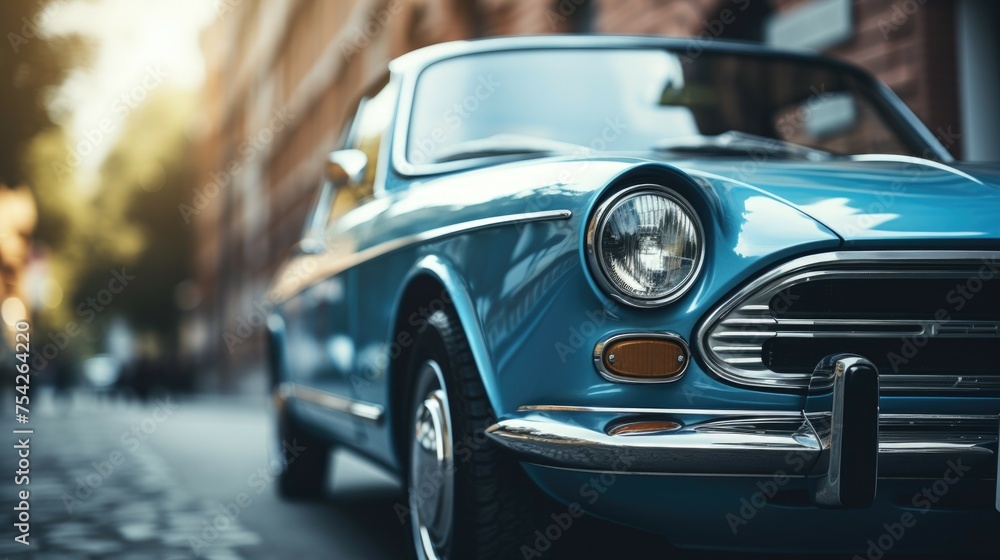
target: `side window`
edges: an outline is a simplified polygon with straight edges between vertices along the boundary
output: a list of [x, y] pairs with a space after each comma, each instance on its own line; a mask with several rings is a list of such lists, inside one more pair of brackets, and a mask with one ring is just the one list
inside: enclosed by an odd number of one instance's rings
[[397, 88], [395, 82], [391, 82], [375, 95], [364, 99], [360, 104], [352, 126], [345, 148], [362, 150], [367, 157], [368, 162], [363, 179], [357, 184], [339, 189], [334, 197], [328, 221], [328, 225], [373, 195], [377, 172], [379, 168], [382, 144], [389, 134], [397, 99]]

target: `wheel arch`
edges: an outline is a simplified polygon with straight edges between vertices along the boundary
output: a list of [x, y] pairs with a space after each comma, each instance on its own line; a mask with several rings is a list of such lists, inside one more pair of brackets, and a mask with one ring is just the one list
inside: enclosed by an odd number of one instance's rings
[[406, 371], [413, 349], [413, 337], [401, 338], [399, 333], [415, 331], [420, 325], [420, 309], [437, 309], [439, 305], [445, 305], [454, 310], [465, 335], [491, 406], [498, 411], [499, 398], [493, 364], [478, 315], [466, 284], [454, 266], [443, 258], [433, 255], [421, 258], [407, 275], [395, 300], [390, 332], [388, 338], [392, 344], [399, 344], [400, 351], [394, 352], [388, 368], [389, 380], [388, 427], [397, 464], [403, 466], [405, 459], [405, 409], [412, 380]]

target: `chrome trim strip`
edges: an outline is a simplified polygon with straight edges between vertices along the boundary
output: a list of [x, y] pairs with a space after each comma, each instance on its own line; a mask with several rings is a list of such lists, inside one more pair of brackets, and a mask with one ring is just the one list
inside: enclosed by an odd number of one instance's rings
[[[546, 221], [567, 220], [573, 216], [572, 211], [565, 209], [503, 215], [467, 221], [441, 227], [383, 242], [353, 253], [349, 248], [345, 251], [337, 251], [338, 247], [326, 245], [326, 250], [316, 254], [303, 255], [290, 262], [275, 283], [274, 300], [280, 303], [309, 287], [323, 280], [374, 259], [416, 244], [424, 243], [463, 233], [473, 232], [500, 226]], [[307, 267], [297, 266], [297, 259], [315, 259], [314, 265], [308, 273], [303, 275], [300, 270]], [[287, 280], [291, 287], [286, 290], [281, 289]]]
[[749, 410], [703, 409], [644, 408], [616, 407], [599, 407], [552, 405], [526, 405], [518, 408], [518, 412], [556, 412], [579, 413], [595, 413], [620, 415], [637, 414], [652, 414], [731, 417], [752, 416], [785, 417], [802, 418], [802, 411]]
[[964, 172], [946, 164], [929, 159], [911, 156], [892, 154], [860, 154], [849, 156], [849, 159], [860, 162], [880, 162], [907, 163], [915, 165], [920, 165], [943, 171], [948, 172], [980, 185], [985, 185], [982, 181]]
[[891, 375], [882, 380], [881, 384], [884, 389], [893, 390], [904, 390], [911, 393], [937, 391], [946, 390], [950, 393], [961, 392], [1000, 391], [1000, 378], [981, 376], [916, 375]]
[[[843, 338], [859, 337], [868, 338], [895, 338], [928, 335], [938, 338], [998, 338], [1000, 334], [1000, 321], [950, 321], [946, 323], [939, 321], [916, 319], [817, 319], [753, 318], [737, 317], [723, 320], [719, 326], [749, 327], [753, 326], [768, 327], [766, 331], [754, 332], [758, 334], [770, 331], [776, 331], [774, 336], [790, 338], [826, 338], [830, 337]], [[714, 336], [721, 337], [737, 337], [742, 332], [738, 330], [732, 332], [720, 332]], [[732, 351], [741, 350], [745, 347], [735, 347]], [[719, 347], [712, 347], [717, 352]], [[893, 277], [890, 273], [886, 278]]]
[[[615, 193], [600, 204], [588, 223], [585, 232], [585, 244], [588, 263], [592, 277], [609, 297], [627, 305], [640, 308], [649, 308], [662, 306], [673, 302], [684, 296], [699, 278], [705, 259], [706, 250], [704, 229], [699, 215], [687, 200], [678, 193], [666, 186], [654, 184], [640, 184], [623, 189]], [[599, 250], [604, 222], [616, 206], [629, 197], [642, 193], [644, 191], [657, 192], [679, 205], [688, 215], [695, 226], [698, 249], [698, 258], [691, 275], [679, 286], [665, 296], [654, 299], [643, 299], [627, 295], [611, 282], [607, 275], [604, 260]]]
[[569, 220], [573, 214], [569, 209], [556, 210], [521, 213], [496, 216], [463, 222], [430, 230], [402, 238], [396, 241], [405, 241], [405, 245], [411, 245], [417, 243], [425, 242], [461, 233], [476, 231], [501, 225], [505, 225], [554, 220]]
[[298, 383], [285, 383], [281, 384], [278, 389], [278, 394], [285, 399], [291, 398], [298, 399], [331, 411], [347, 414], [356, 418], [376, 424], [381, 423], [384, 415], [384, 406], [358, 401], [345, 397], [314, 389]]
[[[588, 468], [557, 466], [528, 461], [523, 462], [544, 467], [550, 469], [562, 471], [593, 474], [606, 474], [636, 476], [651, 477], [659, 476], [678, 477], [702, 477], [725, 478], [759, 478], [762, 476], [758, 474], [722, 473], [671, 473], [613, 469], [613, 468]], [[789, 478], [801, 479], [802, 477], [793, 475], [788, 475]]]
[[[605, 407], [554, 405], [524, 405], [517, 408], [518, 413], [544, 412], [567, 413], [593, 413], [625, 416], [642, 414], [705, 417], [743, 417], [747, 416], [770, 417], [792, 417], [799, 418], [803, 416], [802, 411], [796, 410], [709, 409], [647, 408], [643, 407]], [[983, 425], [996, 423], [1000, 418], [1000, 414], [972, 414], [968, 415], [956, 414], [914, 413], [879, 413], [880, 426], [949, 424], [970, 423]]]
[[344, 261], [351, 263], [343, 269], [360, 265], [368, 261], [413, 245], [424, 243], [463, 233], [468, 233], [499, 226], [553, 220], [569, 220], [572, 216], [572, 210], [553, 210], [527, 213], [522, 213], [497, 216], [468, 221], [441, 227], [383, 242], [363, 250]]
[[[610, 381], [623, 383], [642, 384], [669, 383], [674, 382], [682, 378], [688, 367], [692, 357], [688, 344], [680, 335], [670, 332], [629, 332], [616, 334], [603, 338], [595, 345], [592, 357], [595, 368], [603, 378]], [[660, 378], [648, 379], [623, 377], [608, 371], [603, 362], [603, 353], [606, 346], [620, 340], [637, 339], [649, 339], [651, 338], [668, 340], [679, 343], [685, 351], [685, 362], [679, 372], [668, 378]]]
[[[745, 387], [804, 390], [808, 384], [811, 373], [791, 374], [774, 373], [764, 367], [762, 362], [755, 361], [756, 370], [735, 367], [718, 359], [709, 339], [714, 328], [726, 324], [723, 320], [742, 307], [743, 303], [767, 293], [776, 293], [791, 284], [800, 283], [818, 276], [833, 278], [863, 276], [869, 274], [883, 277], [925, 275], [934, 272], [933, 267], [942, 264], [966, 264], [979, 267], [985, 262], [1000, 260], [1000, 251], [907, 251], [839, 251], [805, 256], [779, 265], [752, 280], [745, 286], [713, 308], [698, 325], [694, 341], [695, 348], [704, 359], [708, 372], [725, 381]], [[884, 390], [924, 390], [931, 391], [954, 390], [982, 390], [981, 386], [969, 386], [962, 376], [923, 376], [926, 382], [935, 381], [932, 386], [909, 386], [905, 384], [914, 377], [888, 375], [883, 377], [881, 384]], [[721, 333], [732, 339], [769, 335], [778, 336], [779, 320], [771, 318], [767, 308], [758, 305], [748, 306], [742, 311], [757, 314], [761, 317], [745, 317], [741, 319], [771, 319], [768, 323], [760, 322], [768, 330], [755, 333], [735, 331]], [[930, 266], [930, 271], [894, 271], [879, 267], [885, 264], [893, 265], [908, 264]], [[863, 265], [868, 269], [840, 271], [839, 267]], [[943, 275], [955, 274], [955, 271], [936, 271]], [[921, 333], [897, 333], [904, 337]], [[727, 353], [736, 353], [734, 349], [727, 349]], [[910, 321], [910, 325], [923, 323]], [[865, 324], [862, 319], [855, 324]], [[794, 332], [784, 335], [795, 336]]]
[[980, 442], [879, 442], [879, 454], [916, 454], [920, 455], [927, 454], [961, 452], [979, 454], [984, 453], [992, 456], [994, 453], [990, 449], [980, 446]]
[[951, 422], [996, 422], [1000, 416], [996, 415], [960, 415], [938, 414], [911, 414], [888, 413], [880, 415], [880, 421], [885, 422], [890, 422], [895, 421], [903, 423], [923, 423], [940, 422], [944, 423]]

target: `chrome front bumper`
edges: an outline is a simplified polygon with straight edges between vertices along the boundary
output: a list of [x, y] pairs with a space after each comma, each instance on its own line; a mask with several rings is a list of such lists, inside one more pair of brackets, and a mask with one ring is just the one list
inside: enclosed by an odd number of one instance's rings
[[[802, 412], [592, 408], [557, 406], [524, 406], [516, 414], [502, 419], [488, 429], [489, 436], [505, 448], [517, 453], [526, 461], [543, 465], [594, 471], [622, 471], [623, 464], [628, 464], [628, 472], [639, 474], [755, 476], [773, 476], [781, 470], [790, 477], [808, 477], [822, 450], [820, 438]], [[936, 477], [941, 473], [927, 470], [928, 465], [936, 468], [942, 455], [963, 459], [963, 464], [993, 464], [997, 446], [998, 416], [895, 415], [884, 414], [880, 416], [879, 459], [879, 478], [913, 478]], [[610, 425], [635, 417], [668, 419], [683, 424], [681, 429], [662, 433], [615, 435], [587, 426]]]
[[[1000, 420], [997, 415], [916, 415], [879, 414], [877, 374], [867, 361], [856, 357], [838, 356], [819, 368], [804, 411], [784, 411], [604, 408], [560, 406], [525, 406], [491, 426], [486, 432], [498, 444], [533, 464], [581, 470], [642, 474], [784, 477], [816, 479], [813, 501], [821, 505], [864, 507], [873, 500], [876, 478], [939, 478], [948, 460], [969, 468], [977, 478], [995, 478]], [[675, 429], [614, 435], [618, 426], [636, 421], [676, 423]]]

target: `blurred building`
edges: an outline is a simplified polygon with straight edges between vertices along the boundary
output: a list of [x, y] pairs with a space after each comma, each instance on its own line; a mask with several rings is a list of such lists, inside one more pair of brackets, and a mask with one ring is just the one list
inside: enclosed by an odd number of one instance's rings
[[261, 312], [270, 306], [264, 291], [283, 255], [300, 237], [307, 208], [319, 183], [324, 155], [336, 147], [342, 124], [361, 92], [382, 78], [387, 61], [410, 50], [441, 41], [499, 35], [563, 33], [637, 33], [760, 41], [779, 46], [810, 48], [860, 64], [893, 88], [958, 157], [999, 160], [998, 109], [992, 97], [999, 88], [996, 61], [1000, 60], [999, 3], [988, 0], [548, 0], [290, 0], [286, 2], [219, 0], [219, 16], [202, 37], [207, 67], [205, 124], [200, 159], [201, 178], [186, 214], [197, 231], [197, 269], [202, 305], [185, 321], [189, 351], [228, 385], [242, 373], [262, 370]]

